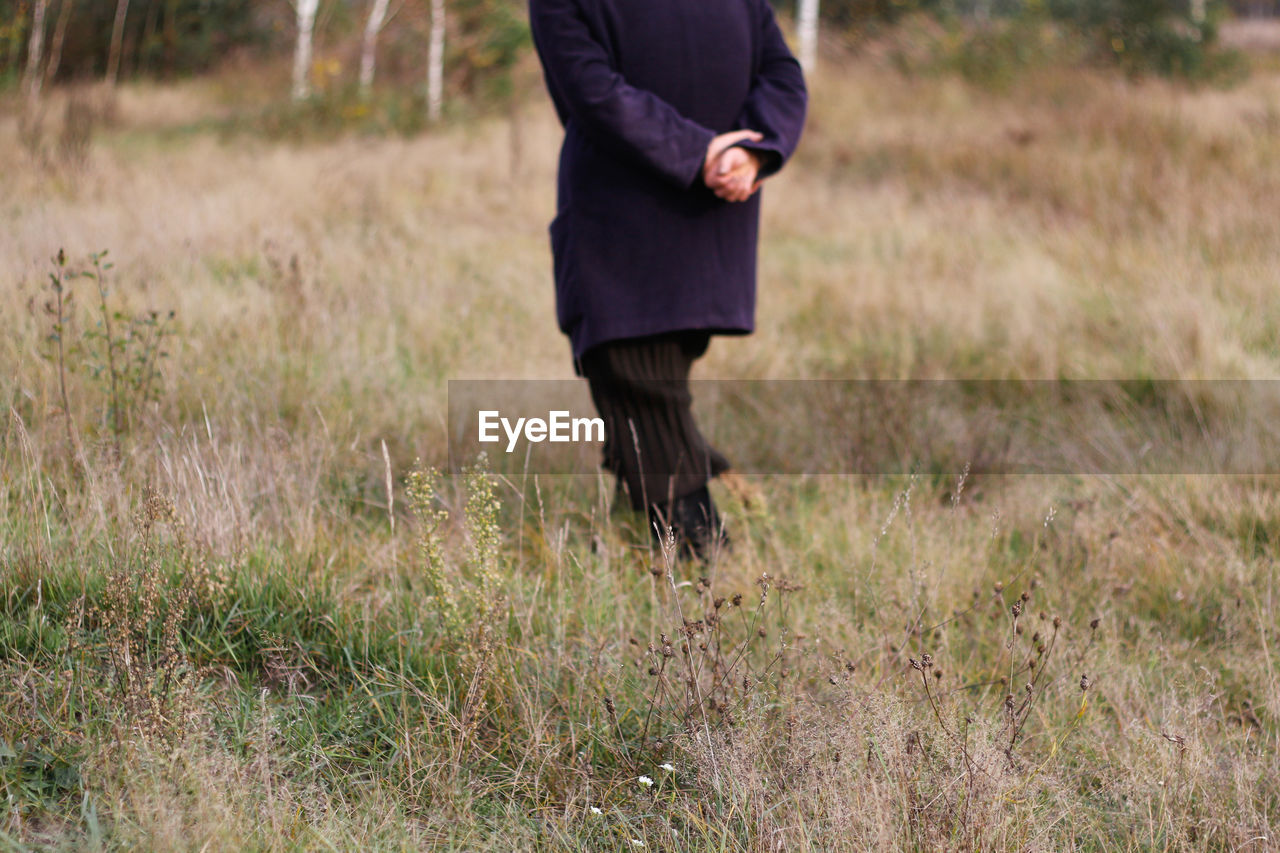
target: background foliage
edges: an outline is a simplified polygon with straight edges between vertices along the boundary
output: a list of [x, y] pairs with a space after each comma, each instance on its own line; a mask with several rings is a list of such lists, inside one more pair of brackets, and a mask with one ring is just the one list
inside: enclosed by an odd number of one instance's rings
[[[970, 52], [993, 52], [995, 58], [977, 59], [976, 64], [1008, 64], [1010, 54], [1040, 51], [1038, 29], [1048, 26], [1081, 39], [1088, 49], [1079, 54], [1084, 60], [1115, 63], [1131, 71], [1210, 78], [1229, 68], [1216, 49], [1217, 21], [1232, 10], [1223, 0], [1210, 0], [1205, 21], [1194, 21], [1191, 0], [826, 0], [820, 5], [828, 39], [855, 42], [922, 15], [969, 43]], [[126, 77], [166, 78], [202, 73], [234, 57], [288, 57], [293, 45], [293, 8], [283, 0], [131, 0], [124, 30], [122, 74]], [[511, 73], [531, 52], [524, 3], [517, 0], [448, 0], [447, 57], [451, 95], [502, 100], [523, 89], [522, 78]], [[45, 20], [46, 38], [53, 33], [64, 2], [71, 4], [58, 75], [59, 80], [87, 80], [103, 74], [116, 4], [99, 0], [51, 0]], [[321, 49], [315, 71], [330, 92], [354, 85], [358, 48], [368, 7], [354, 0], [323, 0], [316, 26]], [[397, 87], [420, 87], [429, 14], [426, 0], [406, 0], [394, 9], [381, 37], [382, 68]], [[1, 0], [0, 5], [0, 74], [14, 82], [24, 66], [33, 0]], [[1264, 15], [1275, 10], [1273, 0], [1263, 0], [1234, 10]], [[785, 19], [791, 12], [790, 4], [776, 4]]]

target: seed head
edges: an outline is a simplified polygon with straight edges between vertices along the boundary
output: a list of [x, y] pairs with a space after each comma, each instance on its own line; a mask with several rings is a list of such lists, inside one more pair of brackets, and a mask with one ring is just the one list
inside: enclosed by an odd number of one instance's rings
[[1086, 674], [1082, 674], [1079, 684], [1081, 691], [1083, 692], [1088, 690], [1091, 684], [1090, 680]]

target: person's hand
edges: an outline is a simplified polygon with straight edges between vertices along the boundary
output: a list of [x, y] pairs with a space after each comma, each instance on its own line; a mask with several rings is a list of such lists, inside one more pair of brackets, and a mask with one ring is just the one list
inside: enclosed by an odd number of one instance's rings
[[739, 147], [731, 147], [722, 153], [713, 168], [711, 177], [708, 184], [718, 197], [730, 202], [742, 202], [751, 197], [759, 188], [760, 182], [757, 178], [762, 162], [760, 155], [753, 151]]
[[755, 177], [760, 165], [759, 157], [752, 152], [734, 146], [743, 141], [760, 141], [764, 136], [756, 131], [747, 129], [722, 134], [712, 139], [708, 147], [703, 166], [703, 182], [724, 200], [742, 201], [749, 197], [758, 187]]

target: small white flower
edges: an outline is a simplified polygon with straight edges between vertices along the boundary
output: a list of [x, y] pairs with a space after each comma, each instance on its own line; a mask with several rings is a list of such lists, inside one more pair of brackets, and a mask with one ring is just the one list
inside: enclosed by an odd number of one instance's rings
[[639, 784], [645, 787], [651, 787], [653, 784], [653, 780], [649, 777], [645, 775], [641, 775], [638, 779]]
[[634, 847], [644, 847], [645, 845], [643, 841], [639, 839], [631, 839], [630, 843]]
[[672, 764], [668, 763], [663, 763], [665, 764], [660, 765], [660, 768], [668, 772], [675, 772], [676, 768]]
[[603, 811], [599, 808], [594, 806], [590, 806], [590, 812], [594, 815], [601, 815]]

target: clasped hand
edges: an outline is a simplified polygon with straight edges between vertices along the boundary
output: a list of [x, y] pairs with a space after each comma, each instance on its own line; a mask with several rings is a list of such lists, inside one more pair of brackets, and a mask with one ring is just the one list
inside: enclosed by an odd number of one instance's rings
[[736, 145], [742, 141], [758, 142], [763, 139], [763, 135], [753, 130], [739, 130], [717, 136], [709, 144], [703, 167], [703, 181], [719, 198], [733, 202], [744, 202], [760, 188], [760, 181], [757, 176], [761, 165], [761, 158], [757, 153]]

